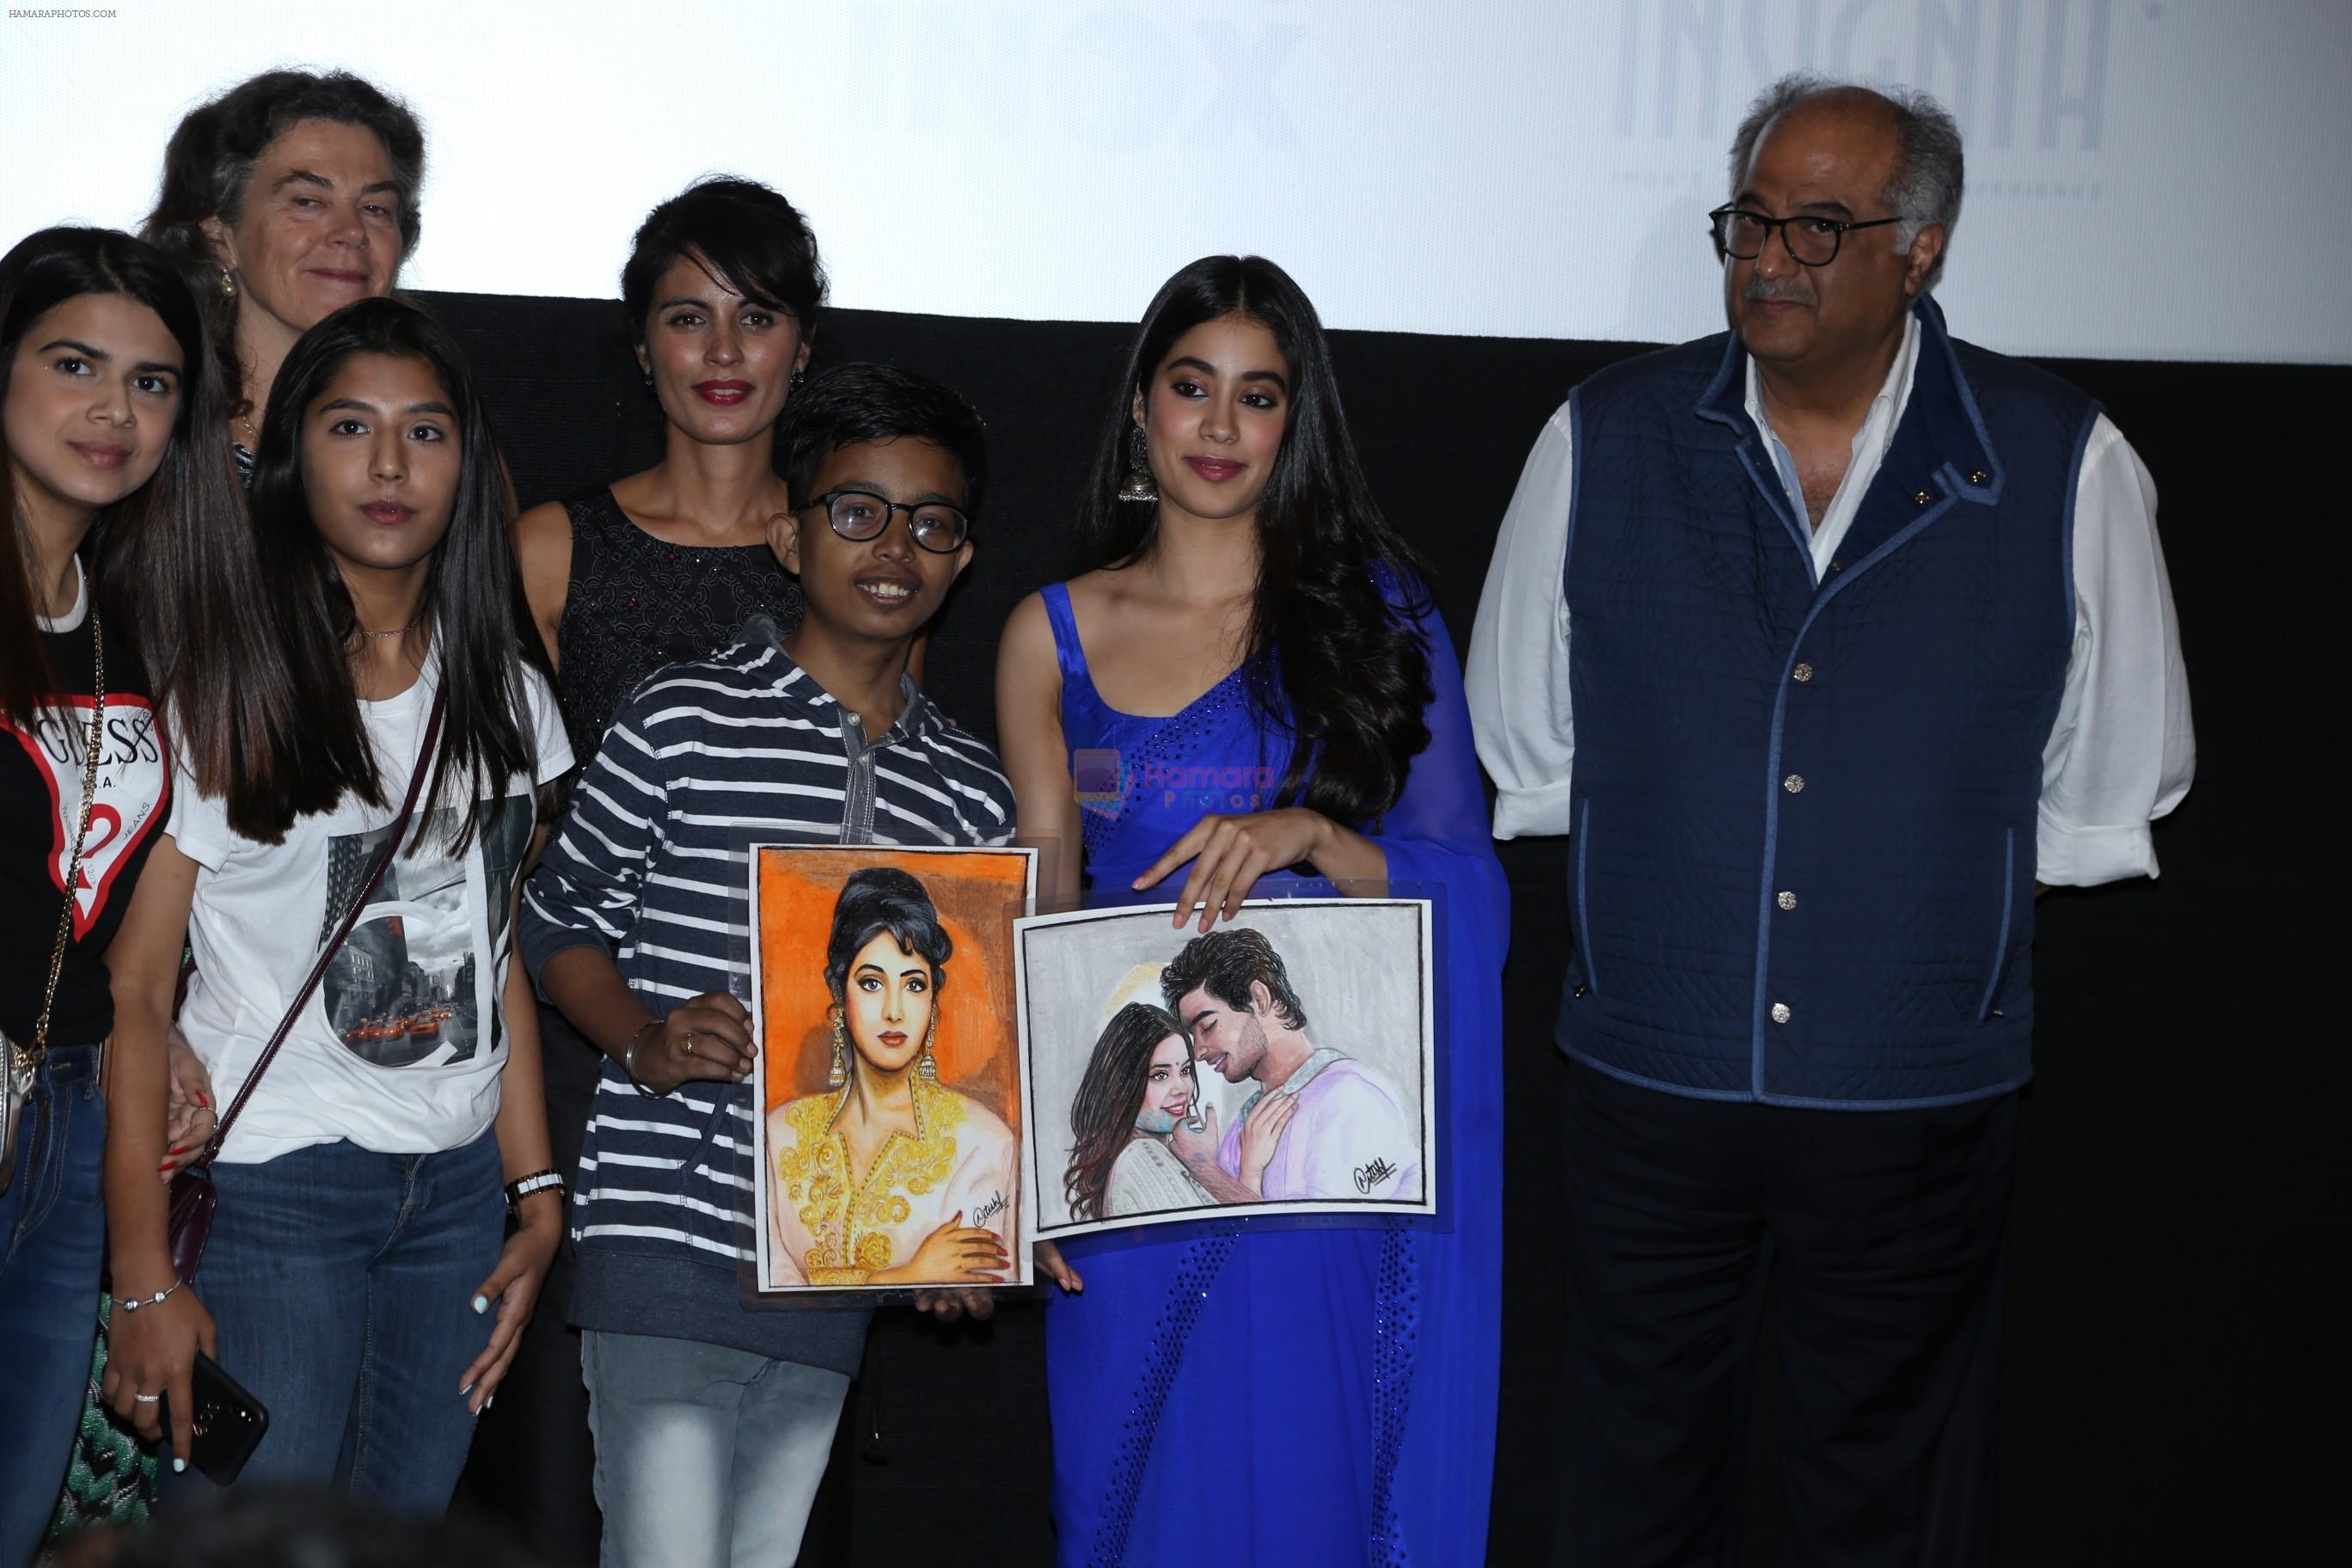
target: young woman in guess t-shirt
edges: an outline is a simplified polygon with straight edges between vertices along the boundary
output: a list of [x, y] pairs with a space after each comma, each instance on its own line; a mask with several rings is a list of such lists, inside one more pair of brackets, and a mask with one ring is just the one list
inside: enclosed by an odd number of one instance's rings
[[[70, 1456], [92, 1349], [104, 1239], [104, 1167], [125, 1157], [156, 1159], [164, 1128], [164, 1056], [160, 1037], [108, 1052], [101, 1093], [101, 1050], [114, 1022], [106, 953], [170, 806], [170, 771], [157, 710], [185, 634], [171, 607], [189, 582], [211, 584], [247, 532], [224, 456], [224, 402], [194, 301], [175, 269], [148, 245], [114, 231], [56, 227], [28, 236], [0, 259], [0, 393], [9, 487], [0, 534], [0, 1029], [11, 1043], [7, 1068], [31, 1076], [0, 1212], [0, 1564], [26, 1562], [53, 1507]], [[205, 737], [217, 742], [217, 704], [199, 715]]]
[[[539, 839], [539, 792], [572, 763], [509, 547], [500, 470], [474, 384], [447, 333], [410, 306], [371, 299], [328, 316], [293, 345], [273, 386], [250, 495], [264, 589], [285, 632], [305, 744], [274, 790], [180, 788], [117, 948], [118, 1034], [145, 1041], [165, 1030], [184, 932], [196, 966], [178, 1022], [225, 1102], [236, 1098], [323, 951], [332, 956], [211, 1166], [219, 1205], [198, 1282], [176, 1279], [158, 1209], [122, 1216], [112, 1248], [116, 1298], [162, 1296], [113, 1328], [109, 1396], [135, 1419], [141, 1393], [182, 1388], [200, 1346], [270, 1410], [270, 1426], [239, 1481], [302, 1482], [362, 1491], [412, 1513], [441, 1510], [553, 1254], [563, 1194], [550, 1174], [535, 1014], [523, 970], [508, 964], [519, 872]], [[373, 892], [364, 883], [425, 752], [436, 702], [443, 713], [412, 821]], [[175, 1394], [171, 1443], [187, 1452]], [[331, 940], [355, 906], [357, 921], [339, 947]]]

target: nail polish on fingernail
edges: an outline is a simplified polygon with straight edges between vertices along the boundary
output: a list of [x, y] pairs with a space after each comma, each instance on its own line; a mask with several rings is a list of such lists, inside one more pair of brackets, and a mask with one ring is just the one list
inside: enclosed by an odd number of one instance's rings
[[495, 1395], [493, 1393], [484, 1403], [483, 1408], [486, 1412], [495, 1402]]
[[478, 1315], [486, 1312], [488, 1305], [488, 1297], [478, 1294], [472, 1299], [472, 1309]]
[[172, 1463], [172, 1467], [174, 1473], [184, 1473], [187, 1467], [187, 1462], [184, 1458], [174, 1457]]
[[475, 1385], [471, 1381], [462, 1384], [459, 1392], [462, 1397], [467, 1395]]

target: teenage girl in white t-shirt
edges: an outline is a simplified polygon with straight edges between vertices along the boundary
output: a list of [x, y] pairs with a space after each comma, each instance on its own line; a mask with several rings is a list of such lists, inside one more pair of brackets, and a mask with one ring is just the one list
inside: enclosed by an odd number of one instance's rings
[[150, 1303], [116, 1318], [108, 1395], [125, 1415], [153, 1417], [139, 1394], [169, 1390], [173, 1454], [185, 1457], [188, 1371], [200, 1346], [269, 1410], [269, 1428], [241, 1479], [347, 1486], [413, 1512], [439, 1512], [456, 1485], [477, 1415], [499, 1384], [556, 1246], [563, 1194], [550, 1179], [536, 1023], [526, 977], [508, 962], [519, 873], [541, 838], [537, 792], [572, 762], [507, 542], [500, 471], [475, 388], [447, 333], [411, 306], [373, 299], [338, 311], [302, 336], [278, 371], [250, 494], [267, 594], [289, 641], [291, 698], [306, 721], [294, 760], [271, 784], [206, 794], [184, 782], [113, 952], [119, 1034], [159, 1037], [168, 1026], [184, 937], [196, 966], [178, 1020], [225, 1105], [233, 1101], [363, 882], [405, 795], [436, 698], [445, 714], [414, 822], [211, 1166], [219, 1208], [197, 1282], [176, 1278], [157, 1210], [114, 1242], [116, 1297]]

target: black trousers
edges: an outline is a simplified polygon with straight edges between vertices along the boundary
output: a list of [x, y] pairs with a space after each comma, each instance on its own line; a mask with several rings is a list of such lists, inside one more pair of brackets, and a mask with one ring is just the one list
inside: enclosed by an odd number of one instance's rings
[[1559, 1559], [1583, 1568], [1734, 1563], [1738, 1560], [1749, 1377], [1766, 1290], [1773, 1297], [1783, 1375], [1782, 1447], [1790, 1564], [1978, 1564], [1990, 1562], [1990, 1495], [1999, 1324], [2018, 1094], [1920, 1111], [1822, 1111], [1699, 1100], [1643, 1089], [1571, 1062], [1563, 1115], [1568, 1289]]

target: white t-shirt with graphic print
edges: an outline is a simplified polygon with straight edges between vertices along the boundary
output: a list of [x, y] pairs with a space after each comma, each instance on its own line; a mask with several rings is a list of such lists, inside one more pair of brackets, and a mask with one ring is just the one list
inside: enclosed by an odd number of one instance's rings
[[[462, 855], [451, 856], [447, 842], [458, 815], [442, 802], [420, 799], [421, 841], [413, 824], [405, 841], [223, 1146], [222, 1162], [254, 1163], [307, 1146], [342, 1140], [380, 1153], [427, 1153], [464, 1146], [495, 1121], [505, 1047], [500, 1002], [511, 943], [510, 897], [534, 827], [532, 789], [568, 772], [573, 759], [552, 696], [541, 677], [525, 672], [538, 777], [509, 779]], [[218, 1106], [232, 1101], [358, 889], [406, 794], [440, 671], [434, 658], [406, 693], [360, 707], [389, 801], [377, 808], [348, 797], [332, 811], [299, 819], [279, 845], [263, 845], [229, 829], [222, 799], [199, 795], [187, 775], [179, 776], [167, 831], [199, 868], [189, 924], [194, 973], [178, 1023], [212, 1076]]]

